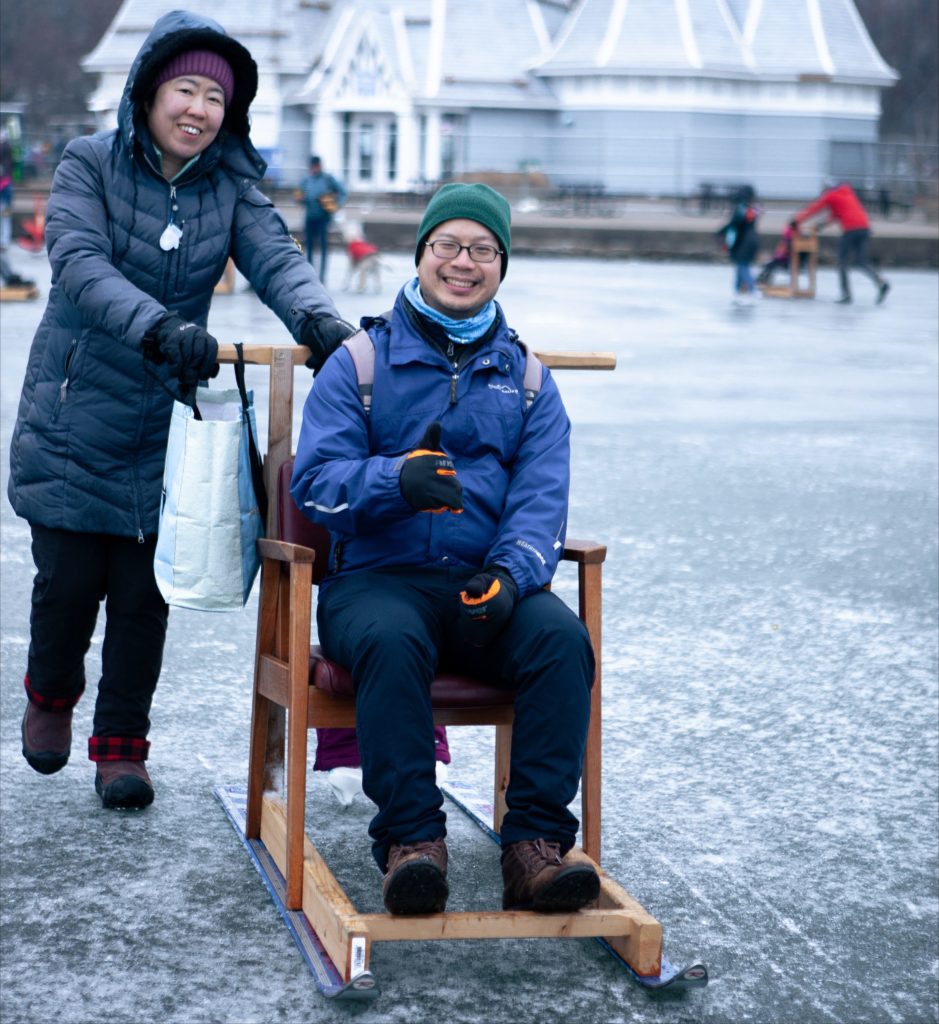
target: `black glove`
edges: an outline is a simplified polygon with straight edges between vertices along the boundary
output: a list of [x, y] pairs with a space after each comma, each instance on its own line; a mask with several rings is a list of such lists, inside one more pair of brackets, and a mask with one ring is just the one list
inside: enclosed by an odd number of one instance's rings
[[301, 343], [311, 350], [311, 355], [304, 364], [313, 371], [314, 376], [320, 370], [327, 359], [341, 344], [345, 339], [355, 333], [356, 329], [344, 320], [327, 315], [317, 316], [310, 315], [301, 328]]
[[518, 589], [509, 572], [500, 566], [492, 564], [486, 566], [483, 571], [470, 579], [460, 594], [460, 629], [463, 640], [473, 646], [482, 647], [491, 643], [504, 627], [512, 613], [518, 598]]
[[440, 448], [441, 424], [432, 421], [414, 450], [407, 455], [400, 469], [399, 484], [402, 495], [416, 512], [462, 512], [462, 485], [458, 479], [453, 462]]
[[218, 344], [215, 338], [198, 325], [186, 321], [175, 313], [168, 313], [145, 335], [142, 346], [145, 358], [159, 364], [166, 363], [171, 373], [186, 387], [191, 387], [201, 380], [216, 377], [219, 371], [218, 359]]

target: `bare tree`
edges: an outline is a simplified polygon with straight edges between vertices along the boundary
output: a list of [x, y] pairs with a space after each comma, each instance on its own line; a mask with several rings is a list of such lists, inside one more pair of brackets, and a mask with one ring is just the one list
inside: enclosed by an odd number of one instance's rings
[[883, 140], [905, 139], [921, 145], [936, 145], [939, 128], [939, 97], [937, 43], [939, 36], [939, 4], [934, 0], [854, 0], [875, 44], [886, 61], [901, 74], [898, 84], [883, 94], [880, 134]]
[[3, 0], [0, 4], [0, 98], [28, 103], [27, 117], [33, 131], [41, 130], [53, 118], [87, 114], [87, 99], [94, 85], [94, 79], [82, 71], [79, 62], [97, 43], [120, 6], [121, 0]]

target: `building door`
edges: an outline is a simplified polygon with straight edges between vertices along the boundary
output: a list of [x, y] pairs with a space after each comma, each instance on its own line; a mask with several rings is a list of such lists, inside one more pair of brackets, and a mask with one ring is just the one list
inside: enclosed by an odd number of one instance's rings
[[347, 113], [344, 118], [344, 138], [343, 142], [344, 166], [347, 189], [364, 192], [387, 191], [395, 188], [398, 176], [398, 127], [395, 115], [366, 113]]

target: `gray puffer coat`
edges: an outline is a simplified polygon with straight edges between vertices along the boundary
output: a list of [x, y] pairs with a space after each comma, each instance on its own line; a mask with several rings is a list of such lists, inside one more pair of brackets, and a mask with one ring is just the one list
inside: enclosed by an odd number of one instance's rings
[[[119, 108], [118, 129], [71, 141], [56, 171], [47, 210], [46, 239], [53, 277], [47, 307], [31, 347], [11, 448], [8, 494], [16, 513], [35, 524], [72, 531], [143, 537], [157, 532], [164, 461], [173, 399], [166, 389], [177, 390], [165, 367], [143, 359], [143, 336], [170, 310], [205, 327], [213, 292], [230, 257], [299, 343], [302, 324], [311, 316], [338, 316], [333, 303], [287, 231], [283, 218], [255, 185], [267, 168], [249, 140], [247, 110], [257, 88], [257, 68], [247, 51], [212, 20], [177, 11], [159, 18], [132, 66]], [[143, 106], [156, 73], [173, 54], [192, 49], [213, 49], [223, 54], [235, 71], [235, 94], [217, 139], [170, 184], [161, 176], [159, 158], [150, 140]], [[158, 242], [171, 217], [183, 231], [178, 249], [163, 251]]]

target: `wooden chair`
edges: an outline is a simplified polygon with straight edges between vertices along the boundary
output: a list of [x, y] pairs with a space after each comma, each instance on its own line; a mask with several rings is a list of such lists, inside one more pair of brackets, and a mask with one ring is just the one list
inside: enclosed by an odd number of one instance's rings
[[[350, 676], [310, 644], [314, 587], [325, 571], [329, 536], [301, 515], [289, 494], [293, 365], [303, 360], [304, 349], [246, 349], [246, 361], [269, 364], [271, 375], [269, 443], [265, 472], [269, 493], [269, 537], [258, 542], [262, 563], [253, 694], [245, 834], [248, 839], [260, 839], [286, 880], [285, 904], [291, 910], [302, 910], [346, 983], [368, 969], [372, 941], [544, 937], [602, 937], [640, 976], [658, 976], [662, 965], [662, 926], [600, 867], [601, 803], [601, 572], [606, 553], [604, 545], [568, 539], [562, 557], [578, 566], [578, 611], [591, 636], [597, 665], [581, 790], [581, 845], [566, 856], [589, 859], [601, 877], [598, 907], [573, 913], [545, 914], [523, 911], [450, 912], [412, 917], [358, 913], [305, 832], [308, 729], [355, 726], [355, 708]], [[514, 703], [505, 690], [465, 677], [441, 674], [431, 686], [435, 723], [449, 727], [491, 725], [496, 729], [493, 801], [495, 830], [505, 814]], [[538, 354], [549, 367], [612, 369], [616, 361], [607, 354]], [[219, 354], [223, 362], [235, 357], [229, 345]]]
[[[759, 285], [763, 294], [769, 297], [814, 299], [816, 292], [816, 282], [819, 245], [817, 234], [813, 231], [805, 236], [797, 232], [792, 239], [789, 270], [790, 276], [789, 285]], [[804, 255], [806, 259], [807, 284], [803, 288], [800, 283], [800, 270]]]

